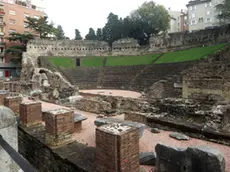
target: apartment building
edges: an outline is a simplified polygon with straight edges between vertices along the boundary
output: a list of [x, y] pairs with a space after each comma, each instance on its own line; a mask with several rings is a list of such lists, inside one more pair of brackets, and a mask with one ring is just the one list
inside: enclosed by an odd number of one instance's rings
[[215, 7], [216, 7], [216, 5], [221, 3], [225, 0], [192, 0], [194, 1], [189, 1], [188, 5], [187, 3], [189, 22], [189, 31], [193, 31], [205, 29], [210, 28], [217, 26], [219, 26], [219, 21], [217, 18], [218, 12]]
[[168, 31], [168, 33], [182, 32], [186, 32], [184, 31], [188, 30], [188, 21], [187, 12], [182, 10], [180, 11], [171, 11], [169, 8], [168, 12], [170, 16], [170, 27]]
[[15, 58], [10, 55], [6, 55], [4, 54], [4, 50], [13, 45], [17, 44], [19, 43], [14, 43], [10, 42], [6, 39], [3, 39], [10, 36], [10, 33], [16, 32], [19, 33], [25, 33], [29, 32], [33, 34], [37, 34], [29, 28], [25, 28], [27, 27], [26, 21], [26, 17], [30, 17], [39, 18], [45, 15], [44, 10], [44, 8], [37, 7], [31, 0], [0, 0], [0, 77], [2, 78], [15, 77], [19, 75], [20, 71], [17, 65], [12, 63], [9, 63], [12, 58]]
[[11, 33], [15, 32], [20, 33], [26, 33], [31, 32], [31, 29], [27, 28], [26, 20], [26, 17], [30, 17], [37, 18], [43, 17], [45, 14], [43, 11], [39, 10], [38, 11], [36, 6], [31, 4], [31, 1], [18, 1], [8, 0], [4, 0], [4, 7], [5, 15], [4, 17], [5, 27], [4, 29], [5, 37], [8, 37], [10, 34]]

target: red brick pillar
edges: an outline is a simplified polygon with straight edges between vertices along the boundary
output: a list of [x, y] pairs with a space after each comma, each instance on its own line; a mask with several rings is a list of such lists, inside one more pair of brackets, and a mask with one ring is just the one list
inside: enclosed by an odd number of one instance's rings
[[0, 93], [0, 105], [4, 105], [4, 98], [8, 96], [9, 94], [9, 92], [4, 90], [1, 90]]
[[13, 112], [17, 115], [19, 115], [19, 107], [21, 102], [22, 104], [22, 97], [20, 96], [17, 96], [13, 97], [5, 97], [4, 100], [4, 105], [9, 108], [12, 109]]
[[139, 140], [138, 129], [127, 126], [125, 126], [121, 124], [109, 124], [100, 127], [96, 129], [96, 172], [108, 171], [111, 172], [139, 172], [140, 168], [139, 167]]
[[20, 104], [20, 121], [22, 125], [27, 127], [39, 124], [43, 123], [42, 122], [42, 107], [40, 102], [34, 102], [30, 101], [32, 102], [25, 102]]
[[74, 132], [74, 112], [70, 110], [62, 109], [56, 109], [58, 110], [53, 110], [46, 112], [45, 119], [44, 117], [45, 123], [45, 127], [46, 137], [45, 135], [46, 144], [50, 145], [51, 146], [59, 146], [61, 145], [72, 141], [72, 135]]

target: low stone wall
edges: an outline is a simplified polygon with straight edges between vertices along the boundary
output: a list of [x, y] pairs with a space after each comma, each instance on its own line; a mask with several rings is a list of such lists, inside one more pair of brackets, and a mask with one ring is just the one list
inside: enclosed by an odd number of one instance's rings
[[42, 128], [37, 128], [37, 133], [30, 134], [32, 132], [21, 127], [18, 127], [19, 148], [19, 153], [29, 161], [38, 171], [42, 172], [47, 171], [58, 172], [60, 171], [65, 172], [74, 171], [85, 172], [87, 171], [83, 169], [77, 166], [77, 165], [61, 156], [60, 152], [65, 152], [61, 149], [63, 148], [58, 148], [54, 150], [53, 150], [41, 141], [42, 139], [42, 135], [40, 135], [43, 130]]

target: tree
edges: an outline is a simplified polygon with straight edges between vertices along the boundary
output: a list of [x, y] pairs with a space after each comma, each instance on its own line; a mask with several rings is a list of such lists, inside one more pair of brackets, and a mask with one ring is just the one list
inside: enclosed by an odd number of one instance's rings
[[130, 16], [134, 25], [134, 27], [138, 35], [137, 35], [141, 41], [144, 41], [146, 39], [148, 43], [148, 41], [152, 33], [153, 34], [157, 34], [162, 31], [165, 32], [169, 27], [170, 17], [167, 10], [161, 5], [157, 5], [152, 1], [148, 2], [145, 2], [136, 10], [132, 12]]
[[108, 42], [111, 47], [112, 45], [112, 43], [117, 40], [121, 38], [121, 31], [122, 23], [120, 19], [119, 21], [118, 15], [116, 15], [112, 13], [111, 12], [107, 18], [107, 22], [104, 28], [103, 29], [103, 39]]
[[38, 19], [29, 17], [27, 17], [27, 22], [26, 20], [27, 26], [27, 28], [30, 28], [35, 31], [39, 34], [40, 38], [47, 38], [48, 35], [54, 33], [55, 31], [54, 26], [53, 28], [53, 23], [49, 23], [48, 21], [48, 17], [46, 16], [44, 17], [42, 17]]
[[223, 3], [216, 5], [216, 8], [218, 12], [219, 10], [219, 15], [217, 16], [220, 21], [224, 22], [224, 23], [229, 21], [230, 19], [230, 0], [224, 0]]
[[102, 29], [100, 28], [98, 28], [96, 34], [97, 40], [101, 40], [102, 38]]
[[86, 40], [97, 40], [97, 37], [93, 28], [91, 28], [90, 27], [89, 32], [85, 37]]
[[77, 29], [75, 29], [75, 40], [82, 40], [82, 38], [80, 34], [80, 31]]
[[54, 32], [54, 34], [58, 40], [62, 40], [65, 39], [65, 34], [63, 30], [61, 25], [58, 25]]
[[27, 44], [29, 41], [29, 40], [34, 39], [33, 35], [29, 33], [25, 34], [24, 32], [24, 34], [16, 33], [12, 33], [11, 32], [10, 37], [6, 38], [11, 42], [19, 42], [18, 44], [11, 46], [7, 49], [5, 51], [6, 55], [11, 55], [12, 59], [12, 61], [16, 63], [20, 63], [21, 61], [23, 52], [27, 51], [26, 50]]

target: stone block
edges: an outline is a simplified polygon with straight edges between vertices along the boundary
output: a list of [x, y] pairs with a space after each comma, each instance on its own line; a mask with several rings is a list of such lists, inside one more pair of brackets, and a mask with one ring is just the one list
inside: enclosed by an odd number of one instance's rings
[[42, 123], [42, 118], [41, 103], [39, 102], [25, 102], [20, 104], [20, 118], [21, 124], [27, 127]]
[[45, 121], [46, 143], [51, 146], [58, 146], [69, 142], [72, 141], [72, 135], [74, 131], [74, 112], [69, 110], [63, 109], [58, 109], [54, 110], [48, 111], [45, 113], [45, 117], [44, 119]]
[[157, 155], [153, 152], [141, 152], [139, 155], [140, 165], [142, 165], [155, 166], [156, 156]]
[[144, 130], [146, 126], [145, 124], [134, 122], [130, 121], [126, 121], [118, 119], [112, 118], [97, 118], [94, 123], [96, 123], [94, 124], [98, 127], [104, 125], [116, 123], [122, 124], [132, 127], [138, 128], [139, 133], [139, 137], [142, 137], [143, 135]]
[[187, 155], [191, 161], [192, 162], [191, 167], [191, 171], [194, 172], [199, 172], [197, 171], [204, 172], [225, 172], [225, 160], [223, 154], [218, 150], [213, 148], [202, 146], [198, 146], [196, 147], [189, 147], [186, 152], [187, 152]]
[[96, 172], [108, 171], [121, 172], [139, 172], [140, 169], [139, 164], [139, 144], [138, 129], [133, 127], [122, 125], [124, 124], [107, 124], [109, 125], [104, 125], [96, 129]]
[[194, 147], [190, 147], [186, 149], [181, 149], [168, 146], [160, 144], [156, 144], [158, 145], [155, 148], [157, 156], [156, 163], [156, 172], [170, 172], [174, 171], [199, 172], [224, 172], [225, 170], [225, 160], [223, 154], [217, 150], [209, 147], [200, 146]]
[[186, 161], [186, 156], [185, 149], [181, 149], [173, 147], [167, 146], [168, 145], [157, 144], [155, 148], [156, 153], [157, 157], [156, 162], [156, 168], [157, 172], [173, 172], [173, 171], [177, 172], [182, 171], [183, 168]]
[[19, 106], [22, 101], [22, 97], [20, 96], [16, 96], [14, 97], [5, 97], [4, 100], [4, 105], [9, 108], [13, 110], [13, 112], [17, 115], [19, 115]]
[[132, 122], [137, 122], [145, 124], [147, 124], [147, 117], [149, 114], [137, 112], [125, 112], [125, 120], [134, 121]]

